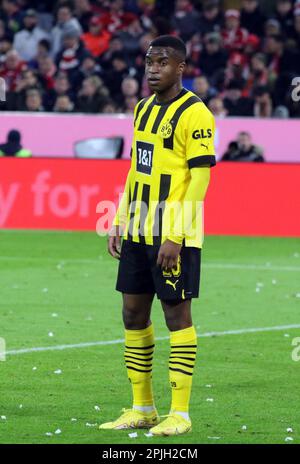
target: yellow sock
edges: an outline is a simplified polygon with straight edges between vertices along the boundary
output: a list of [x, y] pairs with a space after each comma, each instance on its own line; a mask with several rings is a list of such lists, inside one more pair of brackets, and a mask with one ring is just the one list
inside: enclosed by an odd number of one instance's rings
[[128, 377], [130, 382], [131, 382], [133, 395], [133, 406], [149, 406], [153, 405], [152, 375], [152, 362], [154, 350], [154, 333], [153, 326], [152, 324], [145, 329], [139, 330], [129, 330], [125, 329], [125, 350], [124, 354]]
[[170, 332], [170, 340], [171, 348], [169, 362], [169, 377], [172, 390], [172, 399], [171, 410], [175, 411], [188, 412], [192, 385], [192, 377], [195, 364], [197, 347], [197, 336], [194, 326], [178, 331]]

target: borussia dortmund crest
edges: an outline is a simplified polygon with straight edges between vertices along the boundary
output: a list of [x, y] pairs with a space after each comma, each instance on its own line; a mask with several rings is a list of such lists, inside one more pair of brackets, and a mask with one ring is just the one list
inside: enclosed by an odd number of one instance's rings
[[168, 121], [164, 122], [161, 128], [160, 133], [163, 138], [169, 138], [172, 134], [173, 130], [172, 123], [171, 125], [172, 121], [170, 123], [170, 120], [166, 120]]

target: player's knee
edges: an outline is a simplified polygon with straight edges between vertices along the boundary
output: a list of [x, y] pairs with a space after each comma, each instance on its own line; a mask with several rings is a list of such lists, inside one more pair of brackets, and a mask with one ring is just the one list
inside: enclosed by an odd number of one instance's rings
[[137, 306], [124, 305], [123, 308], [123, 320], [125, 328], [129, 330], [137, 330], [142, 329], [147, 327], [148, 319], [148, 314], [143, 314], [143, 313], [140, 308], [135, 307]]
[[166, 324], [170, 331], [175, 331], [182, 330], [186, 328], [191, 326], [192, 322], [191, 319], [191, 315], [190, 311], [189, 306], [190, 305], [186, 306], [187, 300], [172, 300], [163, 302], [163, 307]]
[[130, 329], [133, 324], [135, 323], [137, 316], [137, 312], [132, 308], [127, 306], [123, 306], [123, 308], [122, 312], [124, 324], [126, 328]]
[[165, 318], [167, 327], [169, 330], [170, 331], [177, 331], [185, 329], [189, 327], [190, 327], [191, 323], [188, 321], [187, 321], [184, 319], [171, 318], [166, 316]]

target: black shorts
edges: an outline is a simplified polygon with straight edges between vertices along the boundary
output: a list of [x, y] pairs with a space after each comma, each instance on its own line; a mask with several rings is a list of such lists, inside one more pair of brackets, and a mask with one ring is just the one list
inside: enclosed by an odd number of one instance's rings
[[133, 294], [156, 293], [158, 298], [162, 300], [177, 300], [195, 298], [199, 297], [201, 253], [201, 249], [193, 247], [182, 247], [177, 268], [169, 272], [164, 271], [156, 265], [158, 253], [160, 247], [136, 243], [128, 240], [123, 240], [119, 265], [116, 289], [122, 293]]

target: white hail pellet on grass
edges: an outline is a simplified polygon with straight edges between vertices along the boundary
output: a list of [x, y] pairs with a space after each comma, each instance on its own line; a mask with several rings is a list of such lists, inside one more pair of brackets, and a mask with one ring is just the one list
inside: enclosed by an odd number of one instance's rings
[[286, 431], [289, 433], [292, 433], [293, 431], [294, 430], [290, 427], [288, 427]]
[[51, 436], [54, 434], [50, 432], [46, 432], [45, 435], [47, 436]]
[[7, 419], [5, 415], [1, 415], [0, 418], [1, 416], [1, 420], [6, 420]]
[[32, 369], [33, 371], [37, 370], [37, 367], [35, 365]]
[[62, 433], [63, 432], [59, 429], [58, 429], [53, 433], [57, 434], [57, 435]]
[[295, 252], [293, 255], [293, 257], [298, 258], [300, 256], [298, 252]]
[[273, 285], [276, 285], [277, 284], [277, 280], [275, 279], [273, 279], [272, 282]]
[[93, 427], [97, 426], [97, 423], [88, 423], [87, 421], [86, 426], [89, 427]]
[[290, 337], [290, 334], [284, 334], [284, 337]]
[[48, 288], [44, 288], [43, 287], [42, 292], [47, 293], [48, 292]]
[[54, 333], [53, 332], [49, 332], [48, 335], [49, 337], [53, 337], [54, 335]]
[[285, 440], [285, 442], [291, 441], [295, 440], [291, 437], [286, 437]]
[[52, 313], [52, 317], [58, 317], [58, 314], [56, 313]]
[[260, 287], [256, 287], [255, 292], [256, 290], [256, 293], [260, 292]]
[[96, 411], [100, 411], [100, 407], [97, 405], [95, 405], [94, 408]]
[[207, 398], [206, 401], [208, 402], [212, 402], [215, 400], [212, 398]]
[[221, 437], [216, 436], [210, 437], [210, 436], [206, 438], [211, 439], [213, 439], [217, 440], [221, 438]]
[[21, 409], [24, 407], [22, 406], [24, 405], [20, 404], [19, 407]]
[[151, 437], [154, 435], [150, 432], [146, 433], [143, 434], [147, 437]]
[[243, 425], [242, 428], [242, 430], [247, 430], [247, 426], [245, 425]]
[[259, 287], [263, 287], [265, 285], [263, 283], [259, 282], [255, 284], [257, 285], [255, 286]]
[[71, 418], [71, 422], [76, 422], [78, 420], [75, 418]]
[[53, 372], [56, 374], [61, 374], [62, 372], [62, 370], [60, 369], [58, 369]]
[[131, 438], [136, 438], [138, 436], [136, 432], [132, 432], [134, 433], [130, 433], [127, 435]]
[[210, 384], [206, 384], [205, 387], [210, 388], [213, 386]]
[[295, 297], [296, 295], [296, 298], [300, 298], [300, 293], [296, 293]]

